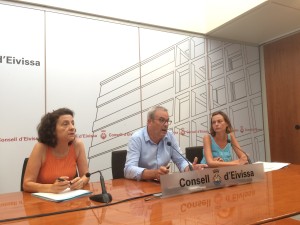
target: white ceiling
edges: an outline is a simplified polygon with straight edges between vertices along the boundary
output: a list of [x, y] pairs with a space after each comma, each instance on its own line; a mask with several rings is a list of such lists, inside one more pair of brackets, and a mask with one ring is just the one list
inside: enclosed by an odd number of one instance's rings
[[101, 18], [117, 20], [127, 23], [136, 23], [146, 26], [155, 26], [158, 28], [167, 28], [173, 30], [205, 35], [215, 38], [231, 41], [245, 42], [250, 44], [259, 45], [300, 30], [300, 0], [184, 0], [153, 0], [149, 1], [143, 0], [47, 0], [25, 0], [1, 1], [0, 2], [27, 3], [34, 5], [36, 7], [47, 7], [51, 10], [67, 10], [73, 13], [83, 13]]
[[270, 0], [233, 19], [214, 29], [206, 33], [208, 36], [256, 44], [260, 45], [283, 36], [288, 35], [294, 32], [300, 31], [300, 0]]

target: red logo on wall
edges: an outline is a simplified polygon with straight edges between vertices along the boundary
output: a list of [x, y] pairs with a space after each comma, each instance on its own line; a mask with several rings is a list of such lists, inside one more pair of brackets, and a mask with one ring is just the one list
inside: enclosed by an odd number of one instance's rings
[[243, 126], [241, 126], [240, 131], [242, 134], [244, 131], [244, 130]]
[[102, 131], [100, 132], [102, 132], [100, 136], [102, 139], [106, 139], [107, 135], [106, 136], [106, 131], [104, 130]]
[[181, 129], [180, 132], [180, 134], [184, 136], [185, 134], [185, 133], [184, 129]]

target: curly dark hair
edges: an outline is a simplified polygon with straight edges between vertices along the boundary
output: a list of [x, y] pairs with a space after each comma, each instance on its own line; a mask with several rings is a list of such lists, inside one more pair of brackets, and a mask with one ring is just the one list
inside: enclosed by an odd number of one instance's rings
[[216, 133], [213, 129], [212, 122], [212, 118], [217, 115], [221, 115], [224, 119], [224, 120], [228, 125], [226, 129], [226, 132], [227, 134], [232, 132], [233, 130], [233, 128], [229, 119], [229, 118], [224, 112], [220, 111], [215, 111], [217, 112], [212, 113], [211, 118], [210, 130], [210, 134], [214, 137], [216, 134]]
[[38, 136], [38, 140], [39, 142], [47, 145], [54, 148], [57, 144], [56, 127], [57, 122], [60, 116], [65, 115], [69, 115], [74, 116], [74, 112], [71, 110], [67, 108], [61, 108], [49, 113], [48, 113], [42, 117], [40, 122], [38, 126], [37, 125]]

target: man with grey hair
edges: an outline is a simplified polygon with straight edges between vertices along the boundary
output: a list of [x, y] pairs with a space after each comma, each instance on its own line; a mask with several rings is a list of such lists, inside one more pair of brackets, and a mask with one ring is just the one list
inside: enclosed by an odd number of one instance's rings
[[202, 169], [208, 165], [204, 164], [196, 164], [197, 160], [196, 157], [193, 164], [189, 165], [187, 161], [181, 156], [182, 152], [174, 135], [168, 128], [172, 121], [169, 120], [168, 110], [162, 106], [155, 106], [148, 112], [147, 121], [147, 126], [135, 132], [130, 139], [128, 144], [126, 161], [124, 171], [125, 178], [140, 180], [150, 180], [154, 179], [159, 180], [161, 175], [169, 173], [168, 165], [171, 159], [174, 162], [180, 171], [189, 171], [191, 166], [195, 169]]

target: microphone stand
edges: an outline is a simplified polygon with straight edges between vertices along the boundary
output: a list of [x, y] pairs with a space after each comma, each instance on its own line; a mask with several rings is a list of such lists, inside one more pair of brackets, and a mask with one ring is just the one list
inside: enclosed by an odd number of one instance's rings
[[188, 164], [190, 171], [193, 171], [194, 170], [192, 165], [190, 163], [187, 158], [185, 158], [178, 150], [177, 152], [177, 148], [176, 150], [172, 145], [171, 142], [167, 142], [167, 145], [171, 147], [173, 149], [184, 159], [185, 159], [185, 160]]
[[232, 145], [231, 139], [230, 141], [228, 138], [227, 143], [231, 144], [232, 147], [235, 147], [239, 150], [245, 155], [246, 155], [248, 163], [248, 164], [252, 164], [252, 163], [247, 153], [237, 146], [233, 144]]
[[92, 173], [86, 173], [86, 177], [90, 177], [91, 175], [96, 173], [100, 173], [100, 182], [102, 190], [102, 194], [93, 195], [89, 197], [92, 200], [98, 202], [104, 203], [108, 203], [112, 201], [112, 197], [111, 194], [106, 191], [106, 189], [104, 179], [102, 174], [100, 170]]

